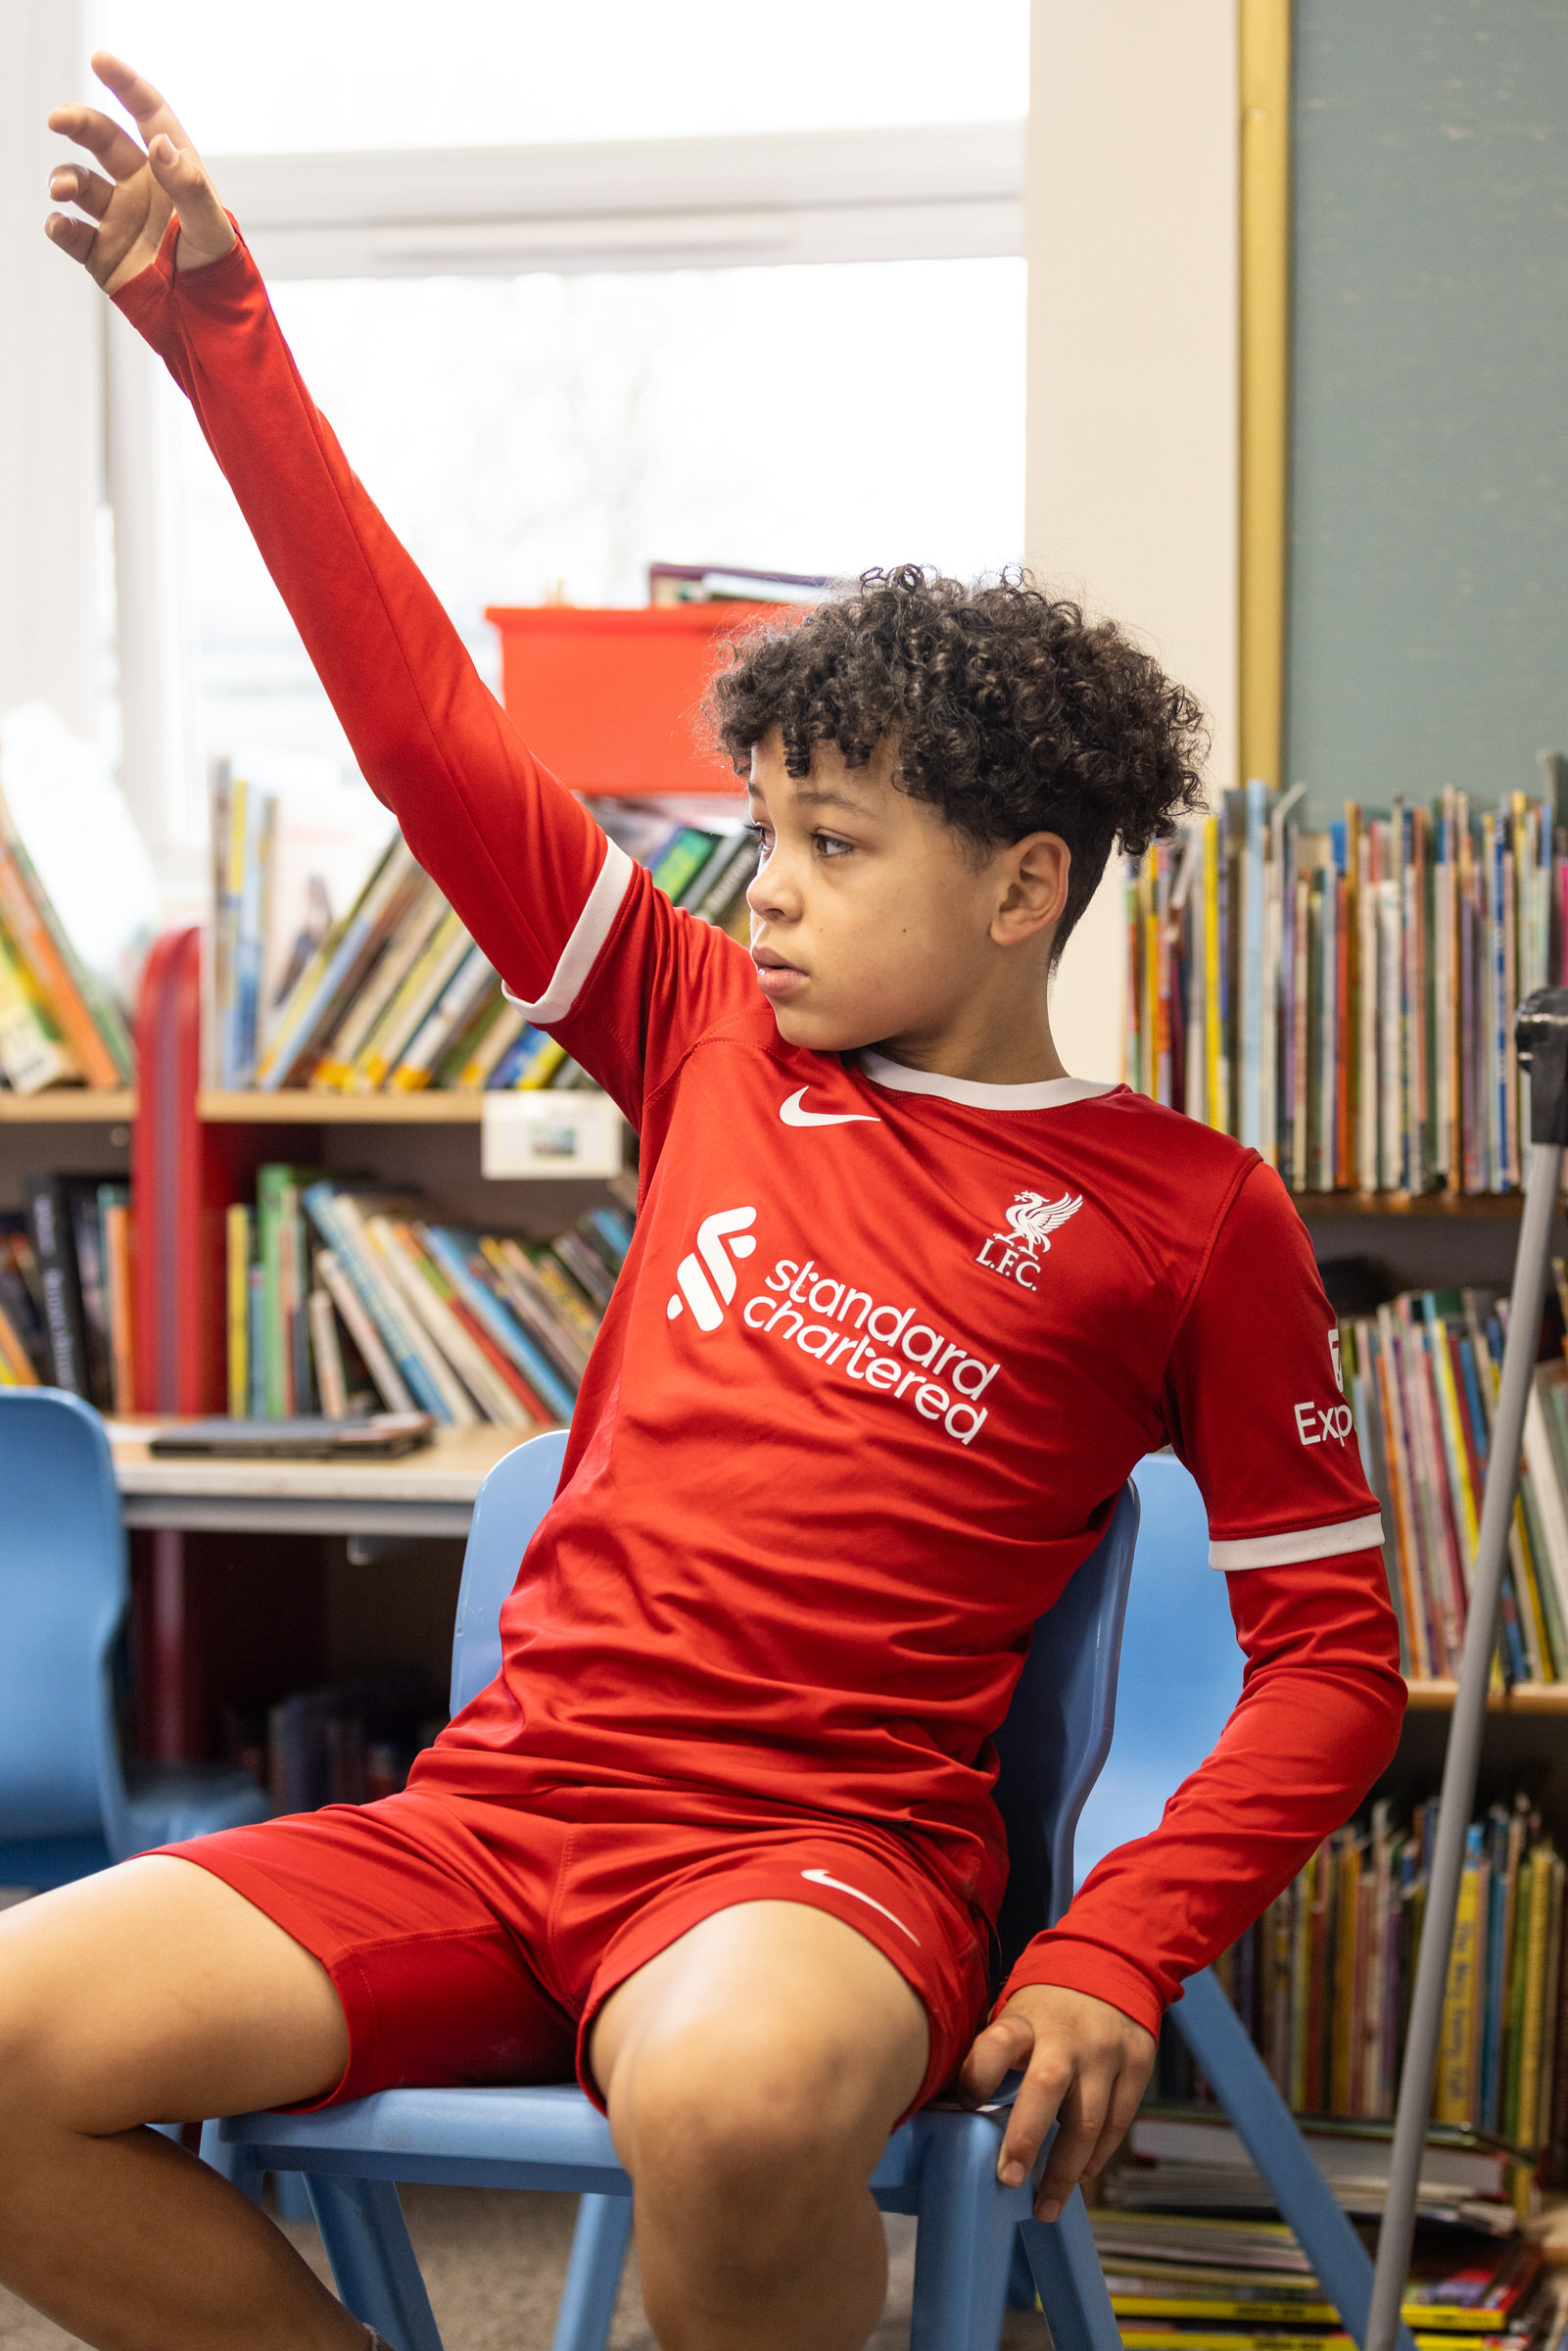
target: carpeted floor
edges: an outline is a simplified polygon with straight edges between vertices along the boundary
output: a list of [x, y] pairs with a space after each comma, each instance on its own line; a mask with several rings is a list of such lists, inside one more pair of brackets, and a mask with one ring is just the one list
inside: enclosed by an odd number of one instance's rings
[[[447, 2351], [548, 2351], [575, 2214], [575, 2198], [558, 2195], [415, 2187], [403, 2191], [411, 2233]], [[887, 2312], [872, 2339], [871, 2351], [907, 2351], [915, 2225], [895, 2217], [888, 2222], [891, 2273]], [[61, 2351], [77, 2340], [0, 2290], [0, 2351]], [[611, 2351], [656, 2351], [641, 2309], [634, 2256], [630, 2262], [611, 2337]], [[1001, 2351], [1050, 2351], [1049, 2332], [1036, 2313], [1008, 2313]], [[294, 2227], [288, 2232], [325, 2276], [319, 2240], [310, 2227]]]

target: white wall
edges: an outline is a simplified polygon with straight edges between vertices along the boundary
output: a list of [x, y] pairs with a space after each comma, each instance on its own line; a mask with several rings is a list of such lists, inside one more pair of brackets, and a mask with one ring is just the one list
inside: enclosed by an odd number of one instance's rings
[[[1026, 541], [1034, 571], [1125, 623], [1205, 704], [1212, 721], [1212, 793], [1237, 781], [1237, 0], [1033, 0], [1024, 231], [1029, 277]], [[1119, 1075], [1124, 978], [1119, 858], [1065, 952], [1053, 999], [1053, 1032], [1067, 1067], [1077, 1076]]]
[[43, 127], [48, 108], [82, 92], [86, 52], [85, 0], [0, 0], [0, 287], [4, 288], [5, 319], [0, 338], [0, 711], [34, 697], [52, 702], [75, 733], [92, 734], [94, 520], [102, 480], [103, 299], [82, 271], [48, 245], [42, 233], [49, 168], [71, 151]]

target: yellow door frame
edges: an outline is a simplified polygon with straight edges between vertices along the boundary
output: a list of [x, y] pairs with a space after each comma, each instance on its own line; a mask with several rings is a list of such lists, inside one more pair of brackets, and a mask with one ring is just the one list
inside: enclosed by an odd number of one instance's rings
[[1289, 463], [1291, 0], [1239, 0], [1240, 221], [1239, 287], [1239, 686], [1240, 776], [1282, 788]]

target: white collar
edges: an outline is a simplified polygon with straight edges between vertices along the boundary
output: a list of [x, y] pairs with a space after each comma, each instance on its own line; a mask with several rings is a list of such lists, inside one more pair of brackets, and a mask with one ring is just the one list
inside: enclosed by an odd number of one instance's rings
[[914, 1069], [891, 1061], [872, 1050], [862, 1050], [857, 1057], [862, 1073], [875, 1083], [890, 1090], [938, 1097], [969, 1107], [1004, 1112], [1034, 1112], [1097, 1098], [1115, 1090], [1113, 1082], [1070, 1078], [1028, 1083], [991, 1083], [965, 1080]]

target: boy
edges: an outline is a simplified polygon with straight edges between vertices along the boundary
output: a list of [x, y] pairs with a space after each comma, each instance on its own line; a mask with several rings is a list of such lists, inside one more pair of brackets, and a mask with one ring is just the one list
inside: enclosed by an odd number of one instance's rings
[[[875, 2324], [883, 2288], [881, 2232], [864, 2184], [890, 2127], [956, 2075], [972, 2099], [1023, 2069], [998, 2167], [1016, 2183], [1061, 2120], [1036, 2205], [1046, 2218], [1112, 2150], [1139, 2101], [1163, 2006], [1285, 1883], [1389, 1759], [1403, 1700], [1376, 1519], [1353, 1445], [1307, 1442], [1337, 1398], [1331, 1320], [1300, 1224], [1257, 1155], [1115, 1087], [1068, 1078], [1049, 1038], [1047, 975], [1117, 837], [1134, 848], [1196, 794], [1196, 707], [1116, 631], [1019, 584], [976, 593], [902, 571], [752, 648], [716, 688], [720, 736], [748, 776], [759, 843], [751, 956], [677, 912], [527, 756], [300, 385], [250, 260], [177, 123], [150, 85], [108, 57], [96, 66], [149, 144], [78, 106], [50, 118], [106, 167], [57, 170], [49, 233], [119, 301], [187, 390], [374, 786], [534, 1020], [550, 1025], [641, 1128], [643, 1193], [635, 1242], [583, 1388], [560, 1491], [502, 1615], [503, 1670], [420, 1761], [404, 1797], [241, 1830], [138, 1861], [9, 1914], [0, 1943], [0, 2273], [93, 2344], [350, 2346], [361, 2333], [256, 2213], [144, 2123], [353, 2095], [404, 2082], [582, 2078], [635, 2178], [644, 2300], [667, 2351], [850, 2351]], [[1250, 1670], [1223, 1741], [1150, 1836], [1096, 1870], [1060, 1928], [1029, 1944], [980, 2032], [1003, 1870], [988, 1749], [1032, 1624], [1094, 1544], [1127, 1471], [1169, 1438], [1198, 1474]]]

